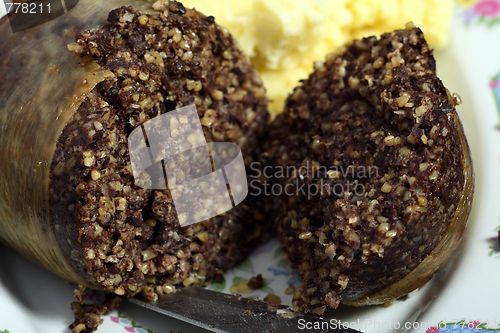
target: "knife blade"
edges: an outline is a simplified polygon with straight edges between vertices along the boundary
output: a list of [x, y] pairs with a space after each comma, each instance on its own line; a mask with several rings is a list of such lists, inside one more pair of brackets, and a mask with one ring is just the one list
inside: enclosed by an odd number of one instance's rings
[[310, 332], [317, 333], [321, 332], [328, 333], [361, 333], [355, 330], [348, 328], [331, 327], [330, 323], [319, 317], [306, 315], [286, 309], [278, 309], [277, 307], [264, 302], [226, 294], [201, 288], [189, 287], [178, 287], [176, 292], [163, 296], [156, 301], [145, 301], [135, 297], [128, 300], [133, 303], [213, 332], [226, 333], [243, 332], [258, 333], [270, 332], [275, 333], [299, 333]]

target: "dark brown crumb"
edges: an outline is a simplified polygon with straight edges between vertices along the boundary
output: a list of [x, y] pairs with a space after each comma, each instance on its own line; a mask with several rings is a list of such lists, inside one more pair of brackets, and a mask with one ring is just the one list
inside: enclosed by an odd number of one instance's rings
[[88, 304], [77, 302], [72, 303], [72, 308], [75, 314], [75, 321], [68, 327], [73, 330], [74, 333], [89, 333], [94, 332], [103, 321], [100, 316], [110, 314], [120, 303], [122, 298], [119, 296], [107, 294], [105, 300], [101, 303]]
[[[69, 48], [80, 55], [82, 64], [93, 60], [112, 73], [112, 77], [100, 83], [86, 98], [59, 138], [51, 169], [51, 217], [58, 228], [60, 246], [70, 262], [78, 264], [77, 271], [89, 284], [119, 295], [130, 296], [140, 293], [151, 301], [166, 293], [170, 293], [176, 284], [199, 286], [222, 279], [223, 271], [242, 259], [262, 239], [266, 228], [251, 196], [227, 213], [181, 228], [170, 190], [147, 190], [135, 185], [126, 138], [136, 128], [154, 117], [184, 106], [195, 104], [207, 142], [233, 142], [240, 146], [247, 168], [254, 159], [268, 114], [265, 92], [257, 72], [238, 48], [227, 30], [216, 25], [213, 17], [207, 17], [176, 2], [158, 1], [153, 6], [154, 12], [143, 14], [130, 7], [122, 7], [112, 11], [105, 26], [81, 33]], [[89, 316], [95, 320], [99, 308], [83, 305], [76, 308], [79, 317], [84, 318], [84, 310], [92, 311]], [[192, 172], [176, 164], [175, 171]], [[199, 204], [217, 205], [208, 201]]]
[[258, 276], [253, 277], [248, 281], [247, 285], [251, 288], [255, 290], [255, 289], [259, 289], [263, 286], [264, 282], [264, 280], [261, 274], [256, 275]]
[[464, 186], [463, 159], [457, 127], [449, 120], [456, 112], [454, 107], [460, 100], [448, 92], [436, 75], [434, 59], [420, 29], [408, 25], [407, 29], [357, 41], [326, 57], [326, 62], [315, 64], [315, 70], [287, 99], [285, 110], [272, 124], [264, 160], [270, 160], [277, 169], [292, 170], [285, 176], [276, 176], [275, 181], [290, 192], [279, 197], [275, 204], [282, 244], [292, 265], [299, 270], [304, 283], [294, 294], [293, 304], [298, 309], [320, 314], [328, 307], [336, 308], [341, 301], [358, 300], [396, 282], [413, 270], [432, 250], [445, 233], [458, 205]]

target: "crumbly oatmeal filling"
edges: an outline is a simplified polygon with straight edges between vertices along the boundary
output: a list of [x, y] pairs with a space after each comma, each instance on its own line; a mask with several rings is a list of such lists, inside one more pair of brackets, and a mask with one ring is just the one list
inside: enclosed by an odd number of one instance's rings
[[326, 57], [326, 61], [316, 63], [314, 72], [287, 99], [285, 111], [272, 125], [265, 158], [273, 162], [275, 167], [288, 168], [292, 165], [298, 172], [277, 180], [283, 186], [291, 183], [293, 188], [306, 188], [305, 192], [281, 196], [276, 207], [281, 240], [290, 261], [299, 271], [304, 283], [294, 294], [293, 305], [301, 310], [322, 314], [327, 307], [337, 308], [341, 300], [356, 300], [387, 287], [411, 272], [433, 249], [446, 231], [456, 209], [464, 187], [463, 158], [457, 126], [451, 120], [460, 98], [450, 94], [436, 75], [434, 59], [420, 30], [409, 23], [406, 29], [359, 40]]
[[[159, 1], [153, 5], [154, 11], [145, 15], [128, 6], [111, 11], [106, 25], [101, 28], [81, 33], [69, 48], [80, 55], [82, 63], [95, 61], [114, 75], [97, 86], [86, 98], [59, 138], [52, 165], [51, 194], [51, 213], [56, 226], [71, 221], [71, 226], [58, 230], [64, 240], [60, 245], [78, 265], [77, 270], [102, 289], [120, 295], [130, 296], [140, 292], [147, 298], [153, 300], [165, 293], [172, 292], [176, 284], [199, 286], [221, 278], [223, 270], [237, 262], [261, 239], [264, 228], [261, 217], [248, 200], [225, 214], [185, 227], [180, 226], [169, 190], [148, 190], [135, 186], [127, 144], [127, 137], [134, 129], [156, 116], [183, 106], [195, 104], [207, 141], [234, 142], [240, 146], [247, 166], [252, 162], [268, 116], [265, 90], [255, 69], [238, 49], [227, 30], [216, 25], [213, 17], [207, 17], [176, 2]], [[85, 326], [82, 306], [78, 307], [77, 320], [73, 326], [85, 332], [91, 332], [90, 324]]]

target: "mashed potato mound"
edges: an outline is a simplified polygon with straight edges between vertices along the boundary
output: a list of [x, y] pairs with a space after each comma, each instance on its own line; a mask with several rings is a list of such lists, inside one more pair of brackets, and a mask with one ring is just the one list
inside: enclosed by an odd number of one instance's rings
[[406, 0], [318, 0], [310, 1], [288, 0], [220, 0], [216, 3], [204, 0], [182, 0], [186, 6], [194, 7], [207, 15], [214, 15], [217, 23], [228, 28], [260, 72], [271, 101], [270, 110], [273, 115], [282, 112], [284, 100], [301, 79], [307, 78], [312, 71], [314, 61], [324, 60], [325, 55], [354, 39], [382, 33], [402, 28], [406, 22], [411, 21], [422, 29], [431, 47], [441, 47], [447, 42], [448, 26], [453, 7], [452, 0], [424, 0], [420, 1]]

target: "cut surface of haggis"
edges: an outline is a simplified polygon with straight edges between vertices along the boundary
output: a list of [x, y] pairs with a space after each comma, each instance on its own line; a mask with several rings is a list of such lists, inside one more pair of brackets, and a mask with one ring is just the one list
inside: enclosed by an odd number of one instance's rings
[[[71, 223], [70, 227], [60, 227], [60, 244], [85, 280], [86, 286], [128, 296], [141, 292], [147, 299], [153, 300], [165, 293], [172, 292], [175, 284], [198, 286], [220, 279], [224, 270], [243, 258], [260, 239], [264, 228], [256, 218], [257, 211], [251, 209], [246, 201], [222, 215], [181, 228], [170, 191], [143, 189], [134, 182], [127, 141], [128, 136], [133, 130], [154, 117], [184, 106], [195, 104], [207, 142], [232, 142], [239, 145], [247, 166], [252, 160], [267, 117], [267, 102], [264, 89], [255, 69], [238, 49], [227, 30], [216, 25], [213, 17], [208, 17], [177, 2], [158, 1], [148, 13], [141, 13], [128, 6], [111, 11], [107, 24], [98, 29], [81, 33], [69, 47], [79, 55], [82, 63], [94, 61], [112, 73], [110, 77], [98, 85], [86, 98], [59, 138], [52, 166], [51, 193], [51, 216], [56, 227]], [[107, 307], [89, 309], [82, 305], [75, 305], [77, 320], [73, 325], [74, 331], [89, 332], [95, 328], [99, 312], [107, 311]], [[169, 165], [179, 180], [195, 170], [188, 170], [180, 158], [176, 158], [181, 165]], [[187, 135], [183, 128], [186, 124], [180, 118], [169, 123], [173, 136]], [[218, 204], [209, 200], [201, 205], [213, 206]]]
[[[421, 31], [409, 22], [405, 29], [359, 40], [326, 57], [326, 63], [315, 63], [315, 70], [287, 99], [285, 111], [273, 122], [266, 153], [276, 167], [285, 170], [276, 180], [289, 192], [278, 199], [276, 220], [280, 229], [281, 240], [289, 260], [300, 273], [304, 283], [294, 294], [293, 303], [296, 308], [320, 314], [328, 307], [337, 308], [340, 302], [355, 305], [384, 303], [407, 293], [427, 282], [435, 271], [442, 267], [456, 247], [464, 231], [472, 194], [472, 166], [462, 128], [454, 108], [460, 102], [458, 96], [450, 94], [436, 75], [434, 59]], [[425, 259], [433, 250], [442, 248], [442, 252]]]

